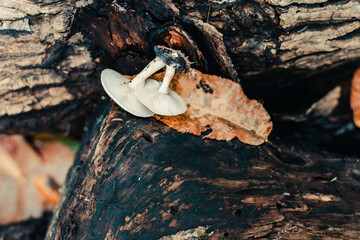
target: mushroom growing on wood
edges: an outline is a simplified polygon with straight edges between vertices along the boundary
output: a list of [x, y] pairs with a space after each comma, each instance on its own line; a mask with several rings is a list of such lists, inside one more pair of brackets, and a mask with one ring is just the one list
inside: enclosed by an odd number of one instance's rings
[[[175, 73], [175, 70], [188, 70], [190, 65], [186, 57], [180, 52], [161, 46], [154, 48], [157, 55], [157, 57], [153, 60], [131, 81], [112, 69], [105, 69], [101, 75], [101, 80], [103, 87], [109, 96], [121, 107], [128, 112], [139, 117], [148, 117], [152, 116], [156, 113], [162, 115], [177, 115], [185, 112], [187, 108], [182, 98], [176, 93], [168, 88], [170, 82]], [[160, 83], [154, 80], [148, 78], [156, 72], [166, 66], [166, 71], [163, 82], [160, 87]]]
[[108, 95], [121, 107], [128, 112], [136, 116], [141, 117], [150, 117], [154, 115], [154, 113], [141, 103], [135, 95], [134, 92], [134, 88], [139, 84], [143, 82], [154, 73], [165, 66], [165, 63], [161, 59], [157, 57], [152, 61], [131, 81], [119, 73], [113, 70], [109, 69], [105, 69], [101, 74], [101, 79], [102, 85]]
[[140, 84], [136, 85], [135, 90], [135, 94], [142, 103], [152, 111], [157, 114], [162, 115], [172, 116], [184, 113], [187, 109], [186, 105], [182, 98], [175, 92], [168, 88], [171, 80], [174, 75], [176, 70], [183, 71], [188, 71], [190, 63], [184, 55], [179, 51], [173, 50], [169, 48], [163, 46], [159, 46], [154, 48], [157, 58], [160, 58], [166, 65], [166, 70], [164, 78], [162, 83], [152, 79], [147, 79], [144, 84]]

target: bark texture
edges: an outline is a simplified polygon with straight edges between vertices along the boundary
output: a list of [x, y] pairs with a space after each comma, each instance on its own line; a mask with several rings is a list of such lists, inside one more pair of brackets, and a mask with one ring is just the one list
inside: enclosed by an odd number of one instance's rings
[[292, 1], [282, 0], [251, 0], [247, 1], [219, 0], [206, 1], [202, 0], [179, 1], [161, 0], [92, 1], [78, 0], [56, 1], [17, 1], [0, 0], [0, 69], [0, 133], [53, 131], [65, 133], [81, 133], [84, 120], [89, 116], [103, 92], [99, 86], [99, 72], [106, 67], [110, 67], [124, 74], [137, 74], [153, 57], [153, 46], [159, 44], [182, 50], [194, 62], [193, 67], [205, 72], [228, 77], [235, 81], [242, 79], [245, 85], [257, 88], [260, 81], [264, 89], [274, 89], [281, 82], [295, 82], [289, 75], [298, 73], [309, 75], [326, 68], [350, 61], [358, 61], [360, 54], [359, 27], [360, 5], [359, 1], [305, 0]]
[[[54, 239], [183, 239], [185, 234], [205, 239], [306, 238], [357, 239], [360, 234], [359, 211], [360, 169], [358, 158], [336, 156], [306, 149], [282, 147], [278, 149], [270, 144], [258, 148], [247, 146], [236, 141], [220, 142], [175, 132], [153, 119], [140, 119], [129, 116], [102, 99], [103, 91], [100, 86], [99, 75], [103, 68], [110, 67], [124, 74], [136, 74], [154, 57], [153, 45], [163, 45], [181, 50], [194, 62], [193, 67], [205, 73], [216, 74], [253, 87], [269, 92], [280, 87], [278, 83], [291, 83], [300, 81], [301, 77], [294, 79], [288, 75], [307, 76], [343, 63], [358, 61], [360, 55], [359, 26], [360, 1], [304, 0], [293, 1], [283, 0], [213, 1], [195, 0], [185, 1], [155, 0], [93, 1], [77, 0], [55, 1], [46, 0], [21, 2], [0, 0], [0, 133], [34, 133], [48, 131], [77, 134], [83, 130], [84, 122], [93, 111], [94, 106], [105, 104], [88, 131], [77, 159], [68, 175], [68, 179], [47, 237]], [[343, 135], [351, 126], [334, 122], [331, 129]], [[275, 126], [279, 132], [288, 130]]]
[[209, 140], [187, 134], [180, 134], [151, 118], [145, 119], [135, 118], [108, 103], [98, 115], [69, 174], [46, 239], [190, 239], [195, 236], [201, 239], [358, 239], [360, 232], [360, 202], [359, 193], [360, 187], [359, 162], [357, 158], [343, 157], [332, 157], [328, 154], [321, 155], [313, 152], [283, 148], [281, 151], [267, 144], [259, 148], [246, 145], [236, 141], [229, 142]]
[[74, 15], [79, 7], [86, 6], [86, 1], [14, 1], [0, 0], [0, 96], [0, 132], [11, 133], [31, 133], [45, 131], [55, 131], [67, 133], [79, 127], [79, 122], [84, 121], [82, 116], [87, 110], [84, 106], [97, 100], [92, 95], [95, 91], [99, 92], [98, 79], [93, 77], [95, 64], [84, 42], [83, 35], [72, 28], [74, 20]]

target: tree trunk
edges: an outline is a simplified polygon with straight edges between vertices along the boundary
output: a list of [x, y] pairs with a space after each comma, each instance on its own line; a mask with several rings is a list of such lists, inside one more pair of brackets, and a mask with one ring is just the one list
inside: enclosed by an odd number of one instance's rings
[[[277, 112], [285, 101], [289, 109], [281, 109], [283, 115], [303, 111], [304, 106], [293, 105], [294, 101], [306, 104], [318, 97], [319, 85], [324, 92], [338, 82], [349, 87], [349, 77], [358, 63], [360, 52], [359, 30], [360, 6], [359, 1], [302, 0], [194, 1], [159, 0], [93, 1], [77, 0], [55, 1], [16, 1], [0, 0], [0, 87], [0, 133], [15, 133], [32, 134], [46, 131], [80, 135], [87, 129], [82, 148], [70, 172], [48, 234], [48, 239], [175, 239], [174, 235], [183, 240], [185, 234], [204, 239], [302, 238], [309, 239], [330, 237], [335, 238], [357, 239], [359, 235], [359, 193], [360, 188], [359, 163], [357, 145], [351, 151], [343, 150], [347, 156], [321, 152], [332, 146], [339, 148], [360, 138], [360, 134], [351, 127], [349, 109], [345, 108], [335, 119], [316, 119], [303, 123], [286, 122]], [[99, 75], [102, 69], [110, 67], [124, 74], [136, 74], [154, 57], [153, 48], [156, 44], [182, 50], [193, 63], [193, 68], [240, 82], [252, 97], [265, 101], [265, 107], [271, 111], [275, 124], [271, 140], [280, 147], [270, 143], [257, 147], [247, 146], [237, 141], [221, 142], [178, 133], [153, 119], [134, 118], [109, 103], [100, 85]], [[96, 106], [104, 107], [92, 121], [88, 121]], [[351, 62], [343, 71], [333, 68]], [[86, 122], [94, 124], [84, 128]]]
[[0, 68], [1, 91], [0, 108], [0, 133], [33, 133], [46, 131], [79, 134], [83, 131], [84, 121], [88, 119], [103, 93], [99, 83], [99, 74], [103, 68], [110, 67], [124, 74], [136, 74], [154, 57], [153, 46], [159, 44], [182, 50], [194, 62], [193, 67], [207, 73], [215, 74], [230, 78], [235, 81], [242, 79], [242, 84], [256, 97], [271, 93], [285, 84], [296, 83], [307, 76], [345, 62], [358, 61], [360, 54], [359, 27], [360, 5], [359, 1], [301, 0], [294, 1], [280, 0], [218, 1], [188, 1], [184, 2], [167, 0], [89, 1], [82, 0], [52, 1], [25, 1], [21, 2], [0, 0], [1, 37], [0, 42], [1, 55]]
[[[108, 103], [98, 115], [69, 174], [46, 239], [191, 239], [189, 235], [201, 239], [251, 239], [265, 237], [269, 239], [281, 238], [286, 239], [312, 239], [316, 238], [351, 239], [358, 239], [360, 223], [359, 219], [360, 203], [359, 193], [360, 187], [360, 179], [357, 170], [360, 166], [357, 158], [343, 158], [303, 151], [299, 149], [292, 150], [284, 148], [280, 151], [267, 143], [259, 148], [246, 145], [236, 141], [229, 142], [209, 140], [187, 134], [181, 134], [152, 119], [136, 118], [118, 109], [119, 108]], [[169, 237], [178, 234], [177, 238]]]

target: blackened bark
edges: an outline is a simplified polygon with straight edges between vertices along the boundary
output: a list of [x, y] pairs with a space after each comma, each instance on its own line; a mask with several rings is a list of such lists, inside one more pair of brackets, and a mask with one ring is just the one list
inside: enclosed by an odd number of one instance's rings
[[177, 234], [180, 239], [186, 239], [180, 230], [189, 230], [188, 234], [204, 239], [227, 239], [282, 238], [311, 239], [327, 237], [337, 239], [357, 239], [359, 235], [360, 188], [359, 163], [357, 158], [322, 155], [315, 152], [284, 148], [280, 150], [268, 144], [257, 147], [248, 146], [237, 141], [228, 142], [209, 140], [187, 134], [181, 134], [150, 118], [146, 119], [137, 118], [125, 113], [117, 107], [108, 103], [97, 117], [69, 174], [46, 239], [156, 239]]

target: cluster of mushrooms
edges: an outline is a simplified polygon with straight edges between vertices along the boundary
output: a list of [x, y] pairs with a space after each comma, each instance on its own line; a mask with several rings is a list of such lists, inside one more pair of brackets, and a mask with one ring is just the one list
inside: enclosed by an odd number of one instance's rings
[[[101, 74], [101, 79], [102, 85], [108, 95], [122, 108], [126, 111], [138, 117], [152, 117], [155, 113], [161, 115], [172, 116], [184, 113], [188, 109], [183, 99], [175, 92], [168, 88], [171, 80], [174, 75], [176, 70], [181, 71], [188, 71], [190, 64], [186, 57], [181, 52], [162, 46], [157, 46], [153, 48], [157, 57], [153, 60], [133, 79], [131, 81], [116, 71], [109, 69], [105, 69]], [[152, 75], [164, 67], [166, 67], [165, 75], [162, 83], [152, 79], [147, 79]]]

